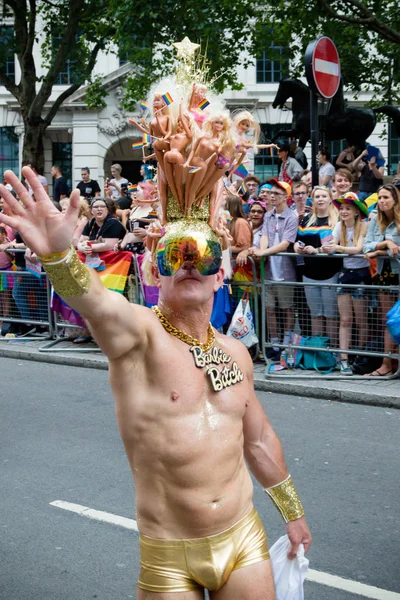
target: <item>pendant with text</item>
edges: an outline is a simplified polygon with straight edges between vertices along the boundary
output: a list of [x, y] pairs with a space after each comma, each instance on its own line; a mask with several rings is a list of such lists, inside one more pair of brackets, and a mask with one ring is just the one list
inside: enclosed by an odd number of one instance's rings
[[206, 353], [198, 346], [193, 346], [189, 349], [192, 352], [195, 364], [199, 368], [205, 368], [206, 372], [210, 379], [212, 387], [215, 392], [219, 392], [226, 388], [241, 382], [244, 378], [244, 375], [239, 368], [236, 362], [233, 362], [231, 367], [225, 365], [221, 371], [214, 365], [222, 364], [226, 365], [232, 360], [231, 356], [225, 353], [220, 349], [214, 347]]

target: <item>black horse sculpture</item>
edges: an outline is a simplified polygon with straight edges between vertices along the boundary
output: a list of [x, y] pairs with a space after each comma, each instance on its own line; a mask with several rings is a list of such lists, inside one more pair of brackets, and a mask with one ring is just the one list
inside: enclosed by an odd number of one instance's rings
[[[332, 99], [331, 104], [325, 123], [325, 139], [329, 141], [335, 140], [346, 139], [349, 144], [364, 148], [367, 139], [372, 133], [377, 123], [376, 113], [383, 113], [392, 119], [397, 133], [400, 137], [400, 110], [393, 106], [383, 106], [371, 109], [367, 108], [360, 108], [349, 106], [343, 96], [343, 82], [341, 82], [339, 89]], [[273, 108], [283, 108], [288, 99], [292, 97], [292, 109], [293, 117], [291, 130], [281, 130], [274, 137], [274, 141], [280, 137], [295, 137], [299, 139], [299, 146], [304, 148], [310, 138], [310, 90], [300, 79], [283, 79], [280, 83], [276, 96], [273, 103]]]

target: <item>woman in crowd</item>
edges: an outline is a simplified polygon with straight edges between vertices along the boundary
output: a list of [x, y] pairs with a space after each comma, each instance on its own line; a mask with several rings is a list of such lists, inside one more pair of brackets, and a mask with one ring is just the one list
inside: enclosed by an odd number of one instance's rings
[[313, 211], [305, 217], [299, 226], [297, 240], [294, 246], [295, 252], [304, 256], [303, 283], [316, 284], [315, 286], [305, 286], [305, 292], [312, 319], [311, 325], [312, 329], [312, 335], [327, 335], [330, 339], [331, 346], [337, 347], [337, 304], [335, 288], [325, 287], [317, 284], [337, 284], [342, 263], [342, 259], [311, 256], [323, 253], [323, 245], [331, 243], [333, 231], [338, 221], [338, 212], [332, 203], [332, 194], [329, 188], [325, 186], [317, 186], [312, 190], [313, 206]]
[[264, 183], [259, 187], [258, 196], [259, 200], [260, 200], [265, 204], [266, 212], [267, 212], [273, 209], [273, 206], [272, 206], [270, 193], [272, 188], [272, 185], [268, 183]]
[[[390, 286], [399, 286], [400, 262], [400, 193], [393, 184], [385, 184], [378, 189], [377, 215], [369, 224], [367, 235], [363, 249], [368, 259], [378, 257], [378, 263], [377, 267], [379, 278], [377, 285], [383, 286], [379, 293], [379, 298], [381, 310], [381, 318], [385, 321], [387, 313], [398, 298], [398, 293], [389, 289], [384, 289]], [[381, 376], [390, 375], [395, 372], [395, 367], [390, 358], [385, 356], [380, 367], [368, 376]], [[391, 353], [395, 351], [395, 344], [386, 328], [384, 334], [384, 353]]]
[[[358, 350], [363, 350], [368, 342], [367, 300], [365, 286], [370, 284], [369, 262], [364, 258], [350, 256], [343, 259], [343, 266], [339, 275], [339, 283], [364, 286], [359, 288], [338, 288], [338, 306], [340, 315], [339, 342], [341, 350], [349, 350], [353, 323], [353, 311], [355, 319]], [[340, 221], [333, 230], [333, 243], [322, 247], [325, 253], [342, 253], [353, 255], [362, 253], [367, 227], [368, 209], [364, 203], [358, 200], [357, 195], [349, 191], [341, 198], [334, 200], [334, 204], [339, 208], [340, 216]], [[341, 355], [340, 374], [345, 375], [353, 375], [352, 370], [348, 363], [348, 354], [342, 351]]]
[[[95, 260], [97, 252], [99, 253], [113, 250], [118, 241], [124, 238], [126, 231], [120, 221], [111, 214], [106, 199], [99, 197], [93, 200], [91, 204], [91, 210], [93, 217], [84, 227], [78, 244], [77, 249], [88, 257]], [[80, 336], [75, 339], [73, 343], [85, 343], [91, 340], [91, 336], [89, 330], [85, 329]], [[98, 261], [100, 264], [100, 257]]]
[[228, 228], [231, 236], [232, 236], [231, 249], [232, 257], [235, 258], [241, 252], [249, 248], [252, 244], [252, 231], [243, 211], [241, 198], [237, 196], [228, 195], [226, 201], [226, 208], [229, 212], [232, 218]]
[[[266, 214], [267, 210], [266, 204], [260, 200], [250, 200], [249, 203], [250, 208], [249, 213], [249, 222], [251, 227], [253, 238], [252, 246], [260, 249], [260, 243], [261, 239], [264, 216]], [[242, 265], [247, 264], [248, 251], [248, 247], [239, 253], [236, 258], [237, 264]]]

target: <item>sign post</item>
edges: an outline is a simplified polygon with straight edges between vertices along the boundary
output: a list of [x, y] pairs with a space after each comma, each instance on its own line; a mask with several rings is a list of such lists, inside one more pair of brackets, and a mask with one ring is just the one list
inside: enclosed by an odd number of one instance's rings
[[317, 159], [319, 136], [318, 103], [318, 99], [331, 99], [336, 93], [339, 87], [341, 74], [339, 56], [335, 45], [331, 39], [325, 36], [320, 36], [315, 40], [311, 42], [306, 49], [305, 58], [306, 77], [310, 88], [310, 122], [311, 144], [311, 153], [312, 183], [313, 187], [318, 184], [317, 163]]

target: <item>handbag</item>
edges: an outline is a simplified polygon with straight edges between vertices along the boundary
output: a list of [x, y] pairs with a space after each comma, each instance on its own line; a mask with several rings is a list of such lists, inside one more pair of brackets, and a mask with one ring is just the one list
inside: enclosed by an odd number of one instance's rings
[[336, 358], [332, 353], [313, 350], [308, 350], [302, 349], [309, 347], [315, 347], [328, 348], [330, 344], [330, 338], [321, 336], [311, 336], [302, 338], [300, 346], [304, 347], [297, 353], [295, 366], [307, 370], [315, 370], [320, 373], [324, 374], [328, 374], [332, 372], [336, 365]]

